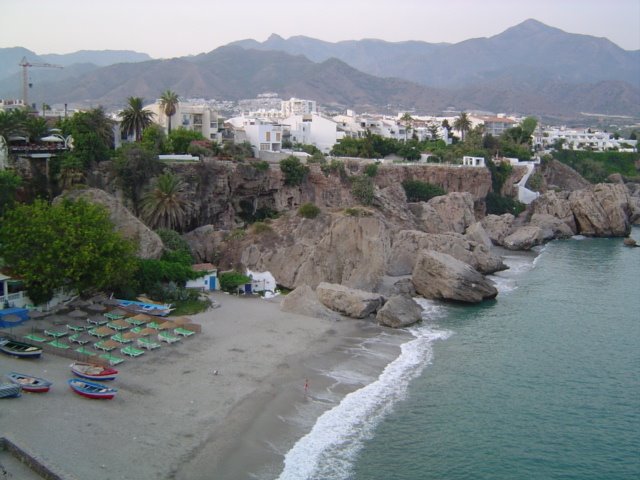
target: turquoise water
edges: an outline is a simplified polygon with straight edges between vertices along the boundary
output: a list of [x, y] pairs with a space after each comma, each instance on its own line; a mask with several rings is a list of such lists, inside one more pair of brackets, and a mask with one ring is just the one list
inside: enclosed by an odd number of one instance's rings
[[[407, 396], [376, 429], [374, 437], [365, 443], [350, 479], [640, 479], [640, 250], [625, 248], [621, 239], [584, 239], [551, 243], [544, 249], [531, 270], [516, 277], [517, 288], [507, 287], [495, 303], [469, 308], [448, 308], [448, 314], [438, 322], [438, 327], [454, 332], [446, 341], [435, 343], [432, 363], [410, 386]], [[522, 259], [514, 261], [522, 267]]]
[[[359, 480], [448, 479], [640, 479], [640, 250], [624, 247], [621, 239], [573, 239], [550, 243], [537, 255], [510, 254], [506, 260], [512, 269], [495, 277], [500, 293], [497, 300], [478, 306], [455, 306], [423, 301], [428, 321], [412, 331], [415, 338], [402, 346], [402, 352], [375, 381], [345, 397], [341, 403], [321, 416], [310, 432], [287, 453], [281, 479], [348, 479]], [[632, 235], [639, 240], [639, 228]]]

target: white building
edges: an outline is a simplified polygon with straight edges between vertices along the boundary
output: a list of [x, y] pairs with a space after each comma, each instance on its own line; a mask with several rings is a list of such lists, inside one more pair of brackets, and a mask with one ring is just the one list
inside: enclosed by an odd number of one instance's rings
[[277, 122], [251, 117], [242, 116], [233, 118], [228, 120], [227, 124], [233, 128], [234, 132], [234, 141], [237, 143], [245, 139], [250, 142], [254, 150], [254, 154], [256, 158], [260, 158], [260, 152], [279, 152], [282, 147], [283, 125]]
[[[191, 102], [193, 101], [180, 101], [176, 108], [176, 112], [171, 118], [171, 129], [183, 128], [201, 133], [205, 139], [219, 142], [221, 138], [220, 132], [222, 128], [222, 122], [218, 115], [218, 112], [205, 101]], [[150, 105], [145, 108], [151, 111], [155, 114], [154, 121], [164, 128], [168, 134], [168, 118], [161, 109], [159, 99], [155, 103]]]
[[284, 118], [286, 118], [292, 115], [297, 115], [314, 114], [318, 113], [317, 109], [317, 105], [316, 101], [312, 100], [308, 100], [293, 98], [289, 100], [283, 101], [281, 103], [281, 111]]
[[187, 281], [185, 286], [188, 288], [199, 289], [205, 291], [219, 290], [220, 288], [219, 281], [217, 275], [217, 268], [210, 263], [205, 263], [192, 265], [193, 270], [202, 273], [199, 278]]
[[290, 140], [293, 144], [298, 143], [317, 146], [316, 147], [324, 153], [328, 153], [340, 138], [342, 138], [342, 132], [338, 132], [338, 125], [334, 120], [326, 118], [318, 114], [295, 114], [283, 120], [283, 124], [290, 134]]
[[549, 148], [555, 145], [558, 141], [562, 141], [562, 149], [603, 151], [617, 149], [615, 150], [633, 152], [637, 151], [637, 140], [615, 139], [612, 134], [605, 132], [588, 129], [568, 129], [564, 127], [552, 127], [536, 130], [533, 144], [542, 148]]

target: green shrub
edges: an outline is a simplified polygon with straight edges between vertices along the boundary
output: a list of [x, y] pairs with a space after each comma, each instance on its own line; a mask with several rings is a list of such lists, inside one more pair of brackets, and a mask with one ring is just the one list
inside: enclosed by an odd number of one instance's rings
[[371, 205], [373, 201], [374, 197], [374, 185], [372, 179], [367, 176], [364, 175], [360, 176], [352, 177], [352, 184], [351, 193], [358, 201], [364, 205]]
[[358, 208], [352, 207], [344, 209], [344, 213], [348, 216], [359, 217], [371, 216], [371, 212]]
[[306, 203], [299, 207], [298, 212], [299, 215], [305, 218], [310, 218], [308, 219], [316, 218], [320, 212], [320, 208], [312, 203]]
[[229, 272], [224, 272], [219, 275], [220, 286], [223, 291], [234, 293], [238, 287], [250, 282], [251, 278], [239, 272], [235, 271]]
[[263, 172], [268, 171], [270, 167], [269, 166], [269, 162], [265, 161], [259, 161], [255, 162], [252, 162], [251, 165], [257, 170]]
[[346, 171], [345, 166], [343, 161], [333, 159], [330, 163], [321, 165], [321, 170], [325, 176], [329, 176], [332, 173], [338, 173], [342, 178], [346, 177]]
[[516, 216], [525, 210], [526, 206], [520, 202], [511, 198], [502, 196], [494, 192], [489, 192], [486, 198], [486, 206], [487, 214], [501, 215], [505, 213], [510, 213]]
[[365, 166], [364, 170], [364, 174], [372, 178], [376, 176], [378, 172], [378, 163], [372, 163]]
[[273, 231], [272, 227], [267, 224], [263, 222], [259, 221], [260, 222], [255, 222], [252, 226], [253, 233], [256, 234], [260, 234], [264, 233], [271, 232]]
[[280, 167], [285, 177], [285, 185], [296, 186], [302, 184], [309, 172], [309, 167], [303, 165], [297, 157], [293, 156], [290, 156], [280, 161]]
[[408, 203], [409, 202], [427, 201], [434, 197], [446, 194], [446, 191], [440, 187], [436, 185], [418, 180], [405, 180], [402, 184], [406, 194]]

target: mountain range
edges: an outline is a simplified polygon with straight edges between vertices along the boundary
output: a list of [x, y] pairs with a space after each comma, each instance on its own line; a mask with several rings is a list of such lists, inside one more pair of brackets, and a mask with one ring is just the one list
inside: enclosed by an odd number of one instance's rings
[[[30, 62], [41, 61], [67, 65], [63, 69], [31, 68], [29, 74], [34, 80], [31, 98], [49, 103], [79, 103], [110, 106], [123, 105], [129, 96], [140, 96], [152, 101], [165, 89], [175, 90], [182, 98], [196, 97], [235, 100], [254, 97], [261, 92], [275, 92], [285, 99], [292, 96], [314, 99], [335, 109], [352, 108], [359, 110], [396, 111], [411, 109], [421, 113], [437, 113], [446, 109], [520, 113], [551, 117], [575, 118], [582, 112], [640, 117], [640, 51], [626, 51], [606, 39], [568, 33], [533, 20], [528, 20], [492, 37], [473, 39], [454, 44], [435, 44], [423, 42], [388, 42], [380, 40], [365, 40], [330, 43], [306, 37], [283, 38], [273, 34], [264, 42], [242, 40], [200, 55], [153, 61], [138, 52], [78, 52], [69, 56], [27, 56]], [[7, 72], [0, 68], [0, 98], [20, 97], [20, 73]], [[0, 49], [0, 65], [7, 66], [4, 59], [8, 49]], [[26, 55], [13, 51], [14, 59]]]

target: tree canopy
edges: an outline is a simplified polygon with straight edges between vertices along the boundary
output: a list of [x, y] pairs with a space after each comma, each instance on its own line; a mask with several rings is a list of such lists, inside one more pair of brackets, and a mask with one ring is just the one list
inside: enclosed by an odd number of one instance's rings
[[168, 122], [168, 132], [170, 135], [172, 128], [171, 121], [172, 117], [176, 112], [180, 100], [178, 94], [170, 90], [167, 90], [161, 94], [160, 99], [160, 107], [163, 113], [167, 116]]
[[105, 208], [82, 200], [72, 201], [66, 199], [53, 205], [39, 200], [30, 205], [22, 204], [6, 212], [0, 227], [0, 250], [6, 266], [14, 275], [23, 281], [30, 299], [39, 304], [50, 300], [56, 289], [63, 288], [79, 292], [90, 290], [112, 290], [120, 288], [130, 282], [136, 269], [135, 246], [116, 232]]
[[127, 99], [128, 105], [119, 115], [121, 119], [121, 130], [125, 135], [129, 135], [133, 134], [136, 142], [140, 142], [142, 138], [142, 133], [144, 129], [151, 125], [155, 114], [149, 110], [143, 108], [144, 100], [140, 97], [130, 97]]

